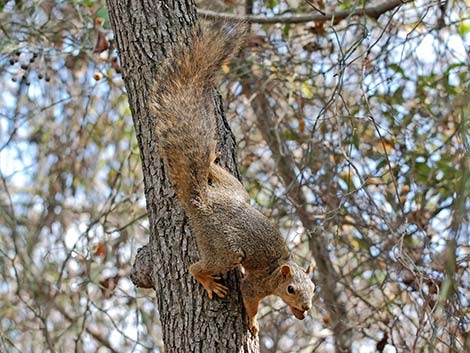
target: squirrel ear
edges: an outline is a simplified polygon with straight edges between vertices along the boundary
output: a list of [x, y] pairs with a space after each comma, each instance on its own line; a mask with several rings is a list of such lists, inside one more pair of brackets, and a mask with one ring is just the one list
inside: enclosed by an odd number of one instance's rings
[[285, 277], [286, 277], [291, 273], [291, 269], [289, 265], [283, 265], [281, 268], [281, 274]]
[[305, 272], [306, 272], [307, 275], [311, 273], [313, 271], [314, 267], [313, 263], [310, 263]]

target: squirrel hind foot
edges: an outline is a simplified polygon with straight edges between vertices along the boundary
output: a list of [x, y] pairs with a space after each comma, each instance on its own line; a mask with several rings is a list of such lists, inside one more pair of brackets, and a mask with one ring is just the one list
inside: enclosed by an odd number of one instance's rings
[[[222, 299], [226, 296], [228, 292], [228, 288], [225, 286], [219, 283], [215, 282], [211, 282], [211, 286], [210, 290], [214, 292], [218, 297]], [[212, 296], [208, 289], [206, 287], [206, 290], [208, 293], [210, 299], [212, 299]]]
[[220, 279], [220, 276], [206, 275], [203, 276], [199, 276], [197, 279], [203, 286], [207, 292], [209, 298], [213, 300], [213, 293], [215, 293], [218, 297], [223, 299], [227, 295], [228, 291], [227, 287], [215, 281]]
[[209, 299], [213, 299], [214, 292], [218, 297], [224, 299], [228, 292], [228, 287], [225, 286], [215, 281], [221, 279], [221, 277], [213, 275], [207, 272], [197, 272], [190, 269], [193, 277], [199, 282], [200, 282], [207, 292]]

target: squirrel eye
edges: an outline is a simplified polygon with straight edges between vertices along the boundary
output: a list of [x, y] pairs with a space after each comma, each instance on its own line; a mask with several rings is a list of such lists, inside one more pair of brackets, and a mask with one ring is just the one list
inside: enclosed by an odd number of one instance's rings
[[288, 293], [293, 294], [295, 293], [295, 291], [293, 287], [289, 285], [287, 289]]

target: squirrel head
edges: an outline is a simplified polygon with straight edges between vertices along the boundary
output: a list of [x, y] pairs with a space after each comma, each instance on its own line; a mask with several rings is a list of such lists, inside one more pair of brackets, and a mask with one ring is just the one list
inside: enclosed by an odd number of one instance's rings
[[278, 284], [274, 292], [274, 294], [280, 297], [289, 307], [294, 316], [299, 320], [303, 320], [306, 316], [312, 305], [312, 299], [314, 295], [315, 286], [310, 277], [310, 274], [313, 268], [312, 264], [305, 270], [292, 261], [288, 261], [280, 266], [278, 269]]

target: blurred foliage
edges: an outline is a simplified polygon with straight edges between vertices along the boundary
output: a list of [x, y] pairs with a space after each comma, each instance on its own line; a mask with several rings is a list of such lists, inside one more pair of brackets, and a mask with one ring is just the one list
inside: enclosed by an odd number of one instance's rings
[[145, 307], [127, 277], [137, 246], [145, 242], [147, 225], [139, 152], [115, 50], [112, 43], [112, 35], [106, 27], [104, 2], [9, 1], [4, 4], [0, 21], [3, 34], [0, 40], [0, 78], [2, 85], [0, 116], [0, 241], [1, 261], [0, 352], [91, 351], [107, 346], [120, 351], [129, 351], [136, 346], [145, 351], [156, 350], [160, 345], [154, 305]]
[[[349, 314], [343, 319], [353, 338], [353, 352], [456, 352], [470, 349], [470, 105], [469, 80], [470, 14], [468, 1], [421, 1], [410, 3], [375, 18], [353, 16], [337, 23], [316, 21], [300, 24], [252, 25], [246, 48], [225, 72], [222, 88], [230, 121], [239, 142], [239, 161], [244, 181], [256, 205], [280, 227], [292, 248], [306, 263], [312, 259], [307, 244], [309, 230], [303, 226], [278, 172], [276, 152], [293, 157], [295, 172], [308, 204], [303, 206], [316, 217], [328, 242], [329, 256], [339, 276], [339, 300]], [[136, 291], [127, 277], [137, 247], [146, 243], [147, 222], [139, 153], [105, 5], [102, 1], [5, 1], [0, 7], [0, 78], [2, 85], [0, 119], [0, 352], [78, 351], [123, 352], [162, 351], [160, 329], [151, 291]], [[320, 295], [310, 318], [298, 323], [278, 301], [271, 297], [261, 311], [261, 343], [263, 352], [332, 352], [331, 322]], [[251, 2], [254, 14], [270, 16], [340, 10], [375, 5], [380, 1], [265, 0]], [[271, 151], [258, 129], [255, 107], [257, 94], [264, 94], [275, 120], [274, 131], [287, 148], [282, 151]], [[200, 1], [200, 7], [242, 14], [247, 5], [243, 1]]]

